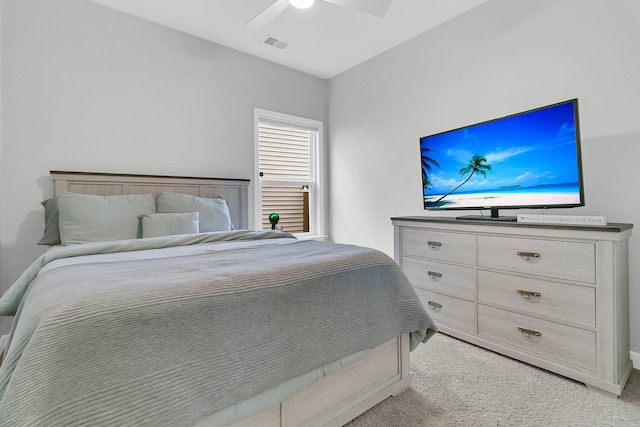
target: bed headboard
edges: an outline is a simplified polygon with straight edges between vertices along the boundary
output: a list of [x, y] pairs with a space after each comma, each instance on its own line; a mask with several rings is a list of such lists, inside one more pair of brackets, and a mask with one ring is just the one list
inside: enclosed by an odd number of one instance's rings
[[213, 198], [217, 196], [223, 196], [228, 205], [232, 222], [239, 229], [248, 229], [248, 179], [235, 179], [213, 178], [131, 174], [49, 171], [54, 184], [54, 196], [64, 191], [83, 194], [89, 194], [106, 196], [151, 193], [155, 196], [160, 191], [165, 191], [202, 197]]

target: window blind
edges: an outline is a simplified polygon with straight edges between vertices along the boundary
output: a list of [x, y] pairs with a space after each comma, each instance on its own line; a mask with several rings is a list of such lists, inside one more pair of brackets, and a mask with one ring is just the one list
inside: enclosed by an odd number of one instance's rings
[[308, 193], [303, 191], [303, 185], [309, 186], [311, 178], [311, 131], [307, 130], [269, 123], [261, 122], [258, 124], [259, 156], [259, 163], [261, 186], [261, 221], [263, 230], [271, 228], [268, 217], [271, 213], [275, 212], [279, 214], [281, 220], [278, 224], [283, 230], [295, 233], [309, 231], [309, 210]]
[[310, 180], [310, 131], [302, 129], [296, 129], [263, 123], [259, 123], [259, 155], [260, 169], [265, 179], [287, 179]]

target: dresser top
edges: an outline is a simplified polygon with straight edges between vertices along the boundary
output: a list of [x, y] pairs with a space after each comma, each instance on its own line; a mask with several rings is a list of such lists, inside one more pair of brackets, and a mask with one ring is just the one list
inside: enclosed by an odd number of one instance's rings
[[488, 218], [486, 219], [464, 219], [453, 217], [427, 216], [402, 216], [400, 217], [392, 217], [391, 221], [410, 221], [432, 223], [440, 223], [463, 224], [478, 226], [526, 227], [533, 228], [567, 230], [583, 230], [610, 232], [620, 233], [629, 230], [633, 229], [633, 224], [623, 223], [609, 223], [606, 225], [585, 225], [563, 224], [552, 224], [526, 223], [514, 221], [497, 220]]

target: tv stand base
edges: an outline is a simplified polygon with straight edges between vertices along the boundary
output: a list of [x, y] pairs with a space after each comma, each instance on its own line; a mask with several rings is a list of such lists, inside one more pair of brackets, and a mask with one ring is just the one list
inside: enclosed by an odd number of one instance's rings
[[461, 220], [474, 220], [493, 221], [497, 221], [516, 222], [518, 217], [514, 216], [496, 216], [498, 217], [479, 215], [465, 215], [463, 216], [457, 216], [456, 219]]

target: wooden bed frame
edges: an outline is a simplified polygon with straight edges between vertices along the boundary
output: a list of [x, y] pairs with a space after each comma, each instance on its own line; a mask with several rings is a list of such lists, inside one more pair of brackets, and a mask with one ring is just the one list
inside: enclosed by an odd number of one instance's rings
[[84, 194], [89, 194], [106, 196], [150, 193], [155, 196], [160, 191], [164, 191], [210, 198], [218, 196], [224, 197], [229, 207], [231, 220], [237, 229], [248, 229], [248, 193], [249, 179], [243, 179], [203, 178], [175, 176], [147, 175], [54, 171], [49, 171], [54, 184], [54, 196], [63, 191]]
[[[234, 426], [250, 427], [279, 426], [283, 427], [300, 426], [341, 426], [390, 396], [399, 394], [411, 385], [411, 377], [409, 370], [409, 336], [407, 334], [395, 338], [374, 349], [367, 351], [364, 356], [315, 382], [282, 402], [258, 414], [237, 422]], [[64, 191], [86, 194], [111, 195], [150, 193], [155, 195], [159, 191], [167, 191], [203, 197], [223, 196], [228, 203], [232, 221], [238, 229], [248, 229], [248, 190], [249, 180], [149, 175], [50, 171], [54, 185], [54, 196]]]

